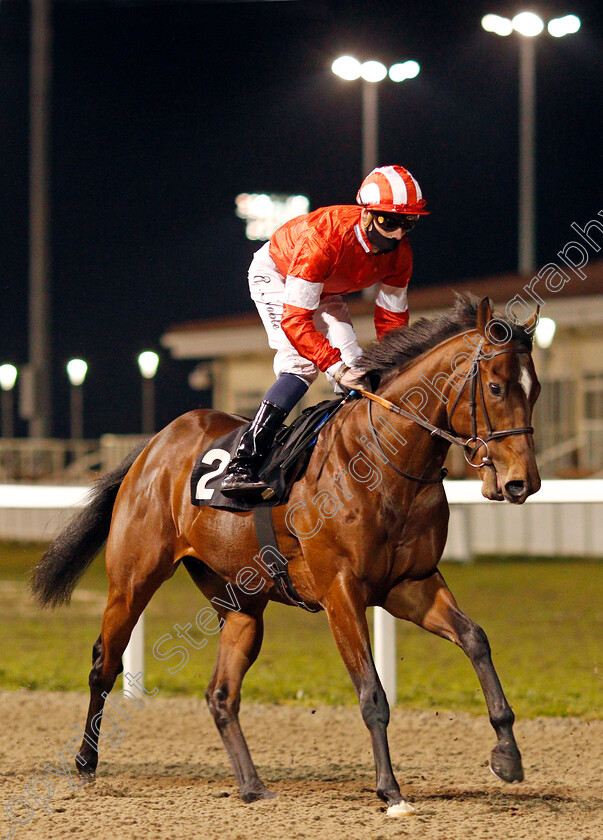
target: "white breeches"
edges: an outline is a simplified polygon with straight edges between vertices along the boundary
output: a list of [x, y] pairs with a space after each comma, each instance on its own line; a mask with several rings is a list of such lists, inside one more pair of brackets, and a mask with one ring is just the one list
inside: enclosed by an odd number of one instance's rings
[[[277, 377], [283, 373], [292, 373], [297, 375], [311, 383], [318, 377], [319, 369], [315, 363], [305, 358], [298, 353], [289, 341], [281, 327], [281, 322], [285, 292], [285, 278], [281, 275], [269, 254], [269, 243], [266, 243], [254, 256], [248, 274], [251, 297], [257, 308], [267, 333], [270, 347], [276, 351], [274, 362], [274, 371]], [[340, 295], [333, 295], [322, 299], [314, 314], [313, 320], [316, 327], [332, 346], [340, 350], [343, 361], [351, 368], [361, 353], [350, 318], [347, 306]], [[327, 374], [329, 381], [334, 385], [334, 380]]]

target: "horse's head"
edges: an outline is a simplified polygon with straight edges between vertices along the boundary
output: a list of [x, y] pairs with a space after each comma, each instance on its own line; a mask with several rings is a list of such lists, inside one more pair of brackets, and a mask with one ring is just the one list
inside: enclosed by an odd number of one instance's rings
[[489, 300], [485, 298], [480, 302], [469, 294], [458, 295], [454, 308], [432, 319], [421, 318], [409, 327], [392, 331], [366, 349], [357, 366], [365, 371], [364, 385], [378, 393], [372, 395], [384, 406], [430, 431], [432, 437], [462, 446], [468, 461], [477, 468], [483, 483], [482, 492], [486, 498], [520, 504], [540, 488], [531, 423], [532, 410], [540, 389], [532, 361], [531, 323], [521, 326], [493, 316]]
[[467, 437], [470, 443], [469, 457], [474, 465], [479, 464], [478, 471], [482, 480], [482, 494], [489, 499], [521, 504], [531, 495], [539, 490], [541, 482], [536, 462], [533, 436], [531, 427], [532, 411], [540, 390], [531, 355], [530, 324], [526, 325], [520, 338], [507, 322], [493, 317], [489, 300], [485, 297], [479, 305], [477, 316], [477, 334], [473, 331], [475, 350], [468, 365], [468, 373], [458, 390], [456, 399], [448, 404], [449, 422], [459, 436]]

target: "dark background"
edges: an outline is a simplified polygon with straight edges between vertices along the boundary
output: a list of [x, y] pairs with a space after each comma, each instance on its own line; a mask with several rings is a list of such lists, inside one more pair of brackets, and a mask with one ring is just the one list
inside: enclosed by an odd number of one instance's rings
[[[159, 345], [160, 334], [173, 323], [253, 310], [246, 286], [246, 269], [257, 244], [244, 239], [244, 222], [234, 216], [234, 197], [242, 191], [304, 193], [313, 206], [353, 202], [361, 179], [361, 84], [338, 79], [329, 71], [332, 60], [343, 52], [390, 62], [412, 58], [422, 64], [419, 77], [398, 85], [386, 80], [380, 84], [380, 161], [406, 165], [419, 181], [432, 212], [413, 232], [414, 288], [473, 277], [515, 270], [517, 258], [518, 37], [501, 38], [484, 32], [479, 21], [487, 11], [512, 16], [523, 7], [505, 2], [361, 2], [133, 3], [54, 0], [53, 9], [53, 55], [51, 151], [52, 340], [55, 436], [68, 435], [68, 383], [64, 368], [67, 359], [79, 355], [90, 363], [85, 388], [85, 436], [140, 430], [140, 380], [136, 360], [139, 350], [153, 348], [162, 356], [157, 376], [158, 424], [207, 401], [207, 395], [188, 389], [187, 376], [193, 364], [171, 361]], [[601, 209], [601, 177], [603, 13], [599, 2], [574, 2], [531, 6], [546, 19], [572, 12], [582, 17], [582, 29], [575, 35], [553, 40], [545, 31], [538, 39], [538, 263], [548, 262], [571, 237], [570, 222], [584, 223]], [[0, 361], [27, 362], [27, 232], [29, 5], [18, 0], [0, 1], [0, 254], [2, 306]]]

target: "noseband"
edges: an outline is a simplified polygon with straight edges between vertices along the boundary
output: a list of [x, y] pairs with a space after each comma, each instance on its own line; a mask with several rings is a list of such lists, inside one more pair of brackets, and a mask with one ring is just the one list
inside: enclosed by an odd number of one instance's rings
[[[493, 431], [486, 405], [480, 362], [503, 354], [527, 352], [522, 348], [505, 348], [486, 355], [482, 354], [484, 339], [481, 338], [463, 385], [453, 402], [448, 418], [452, 434], [401, 408], [390, 401], [362, 389], [356, 389], [364, 397], [368, 399], [368, 414], [370, 430], [379, 450], [389, 465], [396, 472], [406, 478], [420, 483], [429, 484], [441, 482], [447, 474], [447, 470], [443, 469], [437, 478], [427, 479], [408, 474], [392, 463], [384, 452], [376, 433], [372, 418], [372, 402], [376, 402], [382, 406], [410, 420], [428, 430], [432, 436], [438, 436], [450, 443], [462, 447], [466, 463], [475, 468], [494, 465], [489, 453], [488, 442], [510, 436], [524, 434], [534, 434], [534, 428], [529, 426]], [[467, 386], [470, 379], [469, 410], [471, 421], [471, 436], [466, 441], [456, 433], [452, 424], [452, 417]], [[483, 412], [487, 431], [482, 435], [478, 435], [477, 420], [477, 398], [478, 388], [481, 407]], [[486, 453], [478, 463], [473, 462], [476, 454], [483, 445], [486, 449]]]

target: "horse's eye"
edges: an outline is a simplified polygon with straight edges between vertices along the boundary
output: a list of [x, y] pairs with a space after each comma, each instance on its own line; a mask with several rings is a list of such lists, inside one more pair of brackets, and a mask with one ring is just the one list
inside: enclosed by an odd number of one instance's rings
[[490, 383], [489, 387], [492, 394], [496, 396], [500, 396], [502, 393], [502, 389], [500, 385], [496, 383]]

